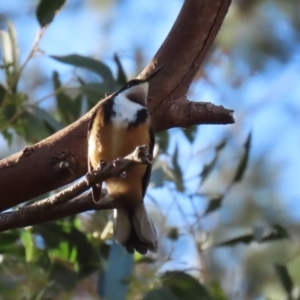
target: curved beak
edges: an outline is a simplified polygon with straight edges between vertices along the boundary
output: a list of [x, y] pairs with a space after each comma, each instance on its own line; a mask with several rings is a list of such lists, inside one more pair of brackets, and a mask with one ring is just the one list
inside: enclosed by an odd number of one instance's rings
[[148, 81], [149, 81], [166, 66], [164, 65], [166, 64], [162, 65], [158, 67], [147, 76], [143, 81], [147, 82]]

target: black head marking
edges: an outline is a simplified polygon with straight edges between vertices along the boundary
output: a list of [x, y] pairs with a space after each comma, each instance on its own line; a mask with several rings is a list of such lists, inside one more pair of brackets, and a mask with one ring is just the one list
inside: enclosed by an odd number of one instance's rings
[[153, 71], [144, 79], [133, 79], [127, 82], [117, 93], [117, 94], [122, 92], [132, 87], [140, 84], [146, 82], [150, 81], [160, 70], [164, 68], [165, 65], [161, 65], [163, 66], [158, 67]]
[[138, 110], [136, 114], [136, 118], [132, 123], [131, 121], [128, 125], [129, 128], [138, 126], [144, 123], [145, 123], [145, 122], [149, 116], [148, 110], [145, 108]]
[[103, 108], [103, 112], [104, 120], [105, 124], [108, 124], [110, 122], [111, 118], [115, 116], [116, 114], [114, 110], [113, 109], [113, 105], [114, 105], [113, 101], [105, 101], [107, 102], [103, 103], [102, 108]]
[[134, 79], [126, 83], [126, 85], [121, 88], [117, 93], [118, 94], [132, 87], [140, 84], [144, 82], [144, 80]]

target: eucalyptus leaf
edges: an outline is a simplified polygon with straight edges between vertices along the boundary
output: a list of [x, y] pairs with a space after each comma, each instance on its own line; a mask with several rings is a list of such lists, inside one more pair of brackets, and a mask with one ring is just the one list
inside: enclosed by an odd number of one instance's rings
[[82, 94], [80, 93], [74, 98], [73, 99], [64, 92], [62, 90], [61, 91], [62, 87], [60, 80], [59, 75], [56, 71], [54, 71], [52, 77], [52, 79], [55, 91], [57, 107], [58, 109], [58, 114], [61, 121], [66, 125], [68, 125], [77, 120], [80, 116], [82, 105]]
[[17, 247], [16, 246], [17, 241], [20, 239], [20, 231], [16, 230], [9, 230], [11, 231], [3, 232], [1, 233], [0, 238], [0, 254], [8, 253], [11, 254], [15, 251]]
[[274, 268], [281, 283], [288, 297], [288, 299], [292, 299], [292, 294], [294, 287], [294, 285], [292, 279], [289, 274], [287, 267], [283, 265], [276, 264], [275, 263]]
[[251, 242], [255, 241], [255, 238], [253, 234], [248, 234], [244, 235], [234, 238], [228, 240], [223, 242], [216, 245], [215, 246], [215, 247], [232, 246], [240, 243], [247, 244], [251, 243]]
[[44, 27], [50, 24], [53, 20], [55, 16], [62, 7], [65, 4], [66, 0], [40, 0], [38, 6], [37, 5], [36, 16], [38, 21], [41, 27]]
[[173, 169], [170, 171], [173, 173], [177, 190], [183, 192], [184, 190], [183, 176], [182, 171], [179, 165], [178, 160], [178, 146], [176, 146], [175, 151], [173, 155], [172, 161]]
[[183, 128], [183, 130], [182, 130], [185, 136], [191, 144], [194, 140], [196, 135], [197, 130], [197, 126], [196, 125], [192, 125], [194, 126], [191, 126], [187, 128]]
[[220, 196], [210, 199], [207, 207], [205, 211], [204, 215], [206, 215], [220, 208], [223, 200], [223, 196]]
[[88, 104], [88, 109], [90, 109], [96, 105], [102, 98], [103, 100], [107, 91], [105, 84], [101, 83], [97, 83], [91, 82], [90, 83], [86, 83], [81, 85], [79, 89], [82, 94], [86, 97]]
[[214, 169], [218, 160], [218, 156], [216, 153], [214, 157], [208, 164], [205, 164], [203, 168], [201, 174], [200, 172], [201, 183], [202, 183], [207, 179], [210, 174]]
[[0, 30], [0, 39], [2, 51], [3, 68], [5, 69], [6, 79], [7, 84], [12, 92], [16, 92], [18, 79], [19, 59], [19, 48], [17, 39], [14, 25], [9, 19], [2, 15], [1, 14], [0, 18], [4, 20], [7, 26], [7, 30]]
[[94, 59], [89, 57], [87, 57], [80, 55], [74, 54], [70, 54], [72, 55], [62, 56], [49, 56], [52, 58], [60, 62], [78, 67], [84, 68], [89, 70], [98, 75], [102, 78], [104, 82], [110, 82], [108, 83], [114, 82], [113, 76], [111, 71], [109, 67], [100, 61]]
[[143, 300], [179, 300], [172, 292], [170, 288], [166, 287], [161, 287], [150, 291], [144, 296]]
[[16, 129], [17, 133], [25, 138], [25, 140], [31, 143], [35, 143], [47, 137], [51, 134], [45, 124], [41, 119], [40, 117], [35, 115], [34, 113], [26, 111], [22, 114], [21, 118], [17, 120]]
[[54, 133], [62, 129], [63, 127], [63, 125], [59, 122], [49, 113], [45, 110], [37, 106], [32, 106], [31, 108], [34, 115], [39, 116], [39, 118], [45, 122], [52, 128], [53, 132], [50, 133]]
[[117, 83], [121, 86], [125, 85], [126, 84], [128, 80], [123, 67], [119, 58], [117, 54], [114, 55], [114, 60], [117, 66]]
[[1, 84], [0, 85], [0, 112], [1, 110], [1, 106], [5, 100], [5, 99], [7, 92], [6, 88]]
[[54, 258], [58, 258], [66, 263], [71, 264], [74, 270], [78, 273], [79, 277], [87, 276], [89, 274], [95, 271], [99, 268], [99, 260], [97, 251], [84, 233], [80, 231], [67, 221], [62, 222], [50, 223], [37, 226], [34, 227], [34, 232], [42, 236], [45, 244], [48, 249], [50, 255]]
[[234, 182], [238, 182], [242, 180], [245, 172], [247, 168], [249, 158], [249, 154], [251, 145], [251, 140], [252, 136], [251, 131], [248, 135], [244, 145], [244, 153], [240, 159], [233, 181]]
[[216, 245], [214, 246], [217, 247], [228, 246], [232, 246], [241, 243], [248, 244], [252, 242], [256, 242], [261, 243], [277, 240], [289, 238], [289, 235], [287, 231], [281, 225], [275, 224], [275, 225], [268, 227], [265, 228], [264, 232], [260, 235], [259, 240], [257, 234], [254, 232], [250, 234], [246, 234], [223, 242]]
[[172, 293], [176, 296], [176, 299], [181, 300], [187, 300], [185, 299], [194, 300], [213, 300], [209, 293], [203, 285], [196, 279], [190, 275], [184, 272], [178, 271], [170, 271], [172, 272], [167, 272], [163, 275], [161, 279], [163, 286], [170, 289]]
[[26, 254], [26, 262], [32, 262], [32, 261], [34, 257], [34, 250], [35, 246], [32, 234], [33, 233], [29, 230], [23, 230], [21, 234], [21, 238], [25, 248]]
[[209, 163], [204, 165], [202, 172], [200, 173], [201, 183], [203, 183], [208, 177], [215, 168], [216, 165], [219, 159], [220, 153], [226, 145], [226, 140], [222, 140], [220, 143], [215, 146], [215, 154], [213, 158]]

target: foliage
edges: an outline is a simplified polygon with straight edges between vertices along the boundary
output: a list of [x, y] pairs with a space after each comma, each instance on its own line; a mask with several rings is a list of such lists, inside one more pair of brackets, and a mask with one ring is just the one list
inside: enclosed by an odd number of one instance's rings
[[[270, 169], [264, 177], [263, 160], [252, 155], [252, 131], [245, 138], [244, 144], [228, 134], [209, 144], [208, 150], [204, 151], [198, 140], [201, 130], [195, 126], [186, 129], [178, 129], [157, 134], [158, 154], [155, 160], [148, 195], [155, 207], [153, 214], [161, 235], [159, 254], [151, 256], [129, 255], [122, 252], [122, 248], [112, 242], [109, 214], [105, 212], [94, 212], [24, 229], [8, 231], [0, 234], [0, 299], [54, 299], [58, 294], [60, 299], [70, 299], [83, 289], [92, 297], [100, 296], [106, 299], [187, 299], [210, 299], [221, 300], [237, 298], [234, 293], [236, 282], [228, 282], [229, 262], [224, 261], [225, 254], [220, 252], [229, 249], [231, 255], [243, 247], [249, 249], [245, 262], [239, 261], [239, 267], [246, 276], [243, 292], [238, 290], [241, 299], [266, 294], [265, 290], [270, 286], [280, 290], [279, 295], [284, 295], [289, 299], [300, 299], [296, 293], [300, 276], [293, 268], [299, 258], [299, 252], [295, 255], [290, 245], [291, 235], [285, 224], [273, 219], [257, 226], [257, 216], [264, 212], [251, 211], [252, 205], [241, 211], [236, 207], [231, 207], [231, 221], [216, 221], [217, 217], [221, 219], [231, 198], [237, 203], [249, 199], [252, 204], [258, 196], [255, 191], [269, 185]], [[36, 17], [40, 26], [37, 37], [29, 54], [22, 62], [20, 58], [19, 47], [14, 24], [6, 17], [2, 16], [1, 23], [5, 27], [0, 32], [2, 61], [1, 68], [3, 80], [0, 85], [0, 132], [9, 145], [13, 145], [19, 138], [28, 144], [36, 143], [73, 122], [95, 105], [108, 92], [112, 92], [125, 83], [127, 78], [122, 61], [117, 54], [113, 59], [116, 76], [110, 66], [97, 59], [77, 54], [42, 56], [73, 68], [71, 79], [65, 81], [65, 76], [56, 70], [47, 70], [51, 74], [53, 91], [33, 102], [30, 92], [21, 88], [25, 69], [29, 61], [39, 53], [43, 53], [39, 48], [39, 43], [65, 2], [60, 0], [52, 1], [40, 0], [36, 9]], [[262, 68], [264, 60], [272, 52], [270, 56], [286, 59], [286, 46], [278, 52], [276, 46], [278, 35], [275, 39], [259, 40], [259, 47], [251, 47], [260, 54], [258, 60], [252, 65], [255, 70]], [[268, 1], [237, 1], [236, 7], [247, 23], [258, 12], [264, 13], [263, 7]], [[178, 264], [182, 256], [189, 256], [192, 268]], [[233, 19], [229, 20], [216, 45], [222, 42]], [[277, 8], [284, 12], [286, 8], [283, 2], [277, 1]], [[47, 99], [54, 105], [49, 110], [42, 105]], [[268, 271], [258, 275], [263, 267], [261, 261], [266, 262]], [[224, 43], [235, 49], [235, 43], [229, 38]], [[246, 50], [249, 61], [254, 60], [251, 51]], [[176, 218], [169, 213], [176, 209]], [[211, 64], [213, 55], [206, 65]], [[274, 248], [279, 249], [276, 257]], [[283, 255], [285, 260], [278, 261]]]

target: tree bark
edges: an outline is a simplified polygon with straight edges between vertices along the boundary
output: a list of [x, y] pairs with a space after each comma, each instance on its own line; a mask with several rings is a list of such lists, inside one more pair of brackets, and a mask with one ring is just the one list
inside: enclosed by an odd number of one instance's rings
[[[154, 130], [158, 132], [173, 127], [186, 127], [197, 124], [234, 124], [233, 111], [208, 103], [195, 102], [187, 100], [186, 95], [190, 85], [195, 75], [208, 52], [224, 19], [232, 0], [186, 0], [168, 36], [149, 64], [138, 77], [143, 78], [153, 70], [156, 66], [165, 65], [164, 69], [150, 82], [149, 99], [148, 107], [151, 113]], [[92, 112], [89, 112], [73, 124], [42, 141], [0, 161], [0, 212], [69, 183], [83, 175], [87, 172], [87, 129], [90, 117]]]

